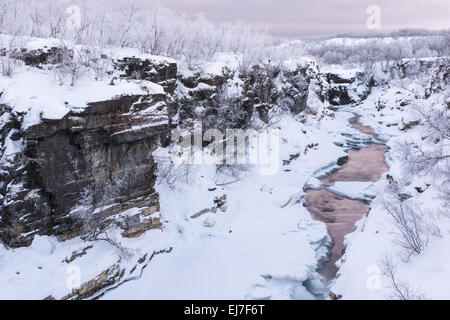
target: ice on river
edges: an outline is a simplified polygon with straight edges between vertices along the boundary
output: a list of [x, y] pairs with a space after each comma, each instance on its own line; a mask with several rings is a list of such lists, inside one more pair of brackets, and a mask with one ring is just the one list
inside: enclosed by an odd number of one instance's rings
[[373, 182], [349, 181], [337, 181], [332, 185], [326, 188], [329, 191], [334, 193], [354, 200], [371, 201], [376, 196], [375, 192], [373, 188]]

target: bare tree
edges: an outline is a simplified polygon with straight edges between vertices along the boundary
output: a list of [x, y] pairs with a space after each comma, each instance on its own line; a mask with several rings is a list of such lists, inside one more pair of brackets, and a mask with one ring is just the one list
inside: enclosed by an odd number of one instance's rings
[[405, 171], [410, 172], [416, 174], [426, 174], [430, 172], [435, 169], [442, 164], [445, 165], [450, 159], [450, 155], [446, 154], [444, 148], [438, 146], [434, 149], [425, 150], [415, 143], [411, 142], [403, 142], [398, 144], [399, 154], [403, 163]]
[[65, 36], [66, 26], [65, 27], [66, 18], [64, 14], [64, 11], [59, 2], [55, 3], [51, 2], [48, 6], [48, 15], [52, 18], [48, 20], [49, 28], [49, 37], [54, 38], [60, 39]]
[[16, 60], [16, 55], [19, 49], [25, 46], [26, 39], [22, 36], [18, 36], [16, 33], [9, 36], [4, 43], [0, 43], [0, 62], [1, 72], [3, 76], [11, 77], [14, 71], [21, 63], [17, 58]]
[[126, 172], [123, 176], [116, 178], [106, 185], [103, 192], [102, 201], [104, 204], [110, 201], [127, 193], [133, 186], [134, 181], [133, 181], [131, 172]]
[[[217, 26], [200, 16], [193, 19], [173, 11], [153, 2], [136, 0], [131, 3], [119, 1], [112, 3], [105, 0], [87, 1], [78, 4], [80, 8], [80, 24], [74, 25], [71, 31], [65, 28], [66, 17], [63, 8], [68, 2], [61, 0], [56, 3], [49, 0], [0, 0], [0, 30], [7, 30], [10, 34], [14, 30], [19, 30], [21, 35], [31, 35], [36, 37], [47, 36], [71, 41], [76, 45], [91, 45], [98, 42], [99, 37], [103, 38], [103, 42], [109, 46], [139, 48], [142, 52], [158, 55], [167, 55], [177, 59], [184, 58], [191, 68], [199, 61], [212, 60], [218, 51], [234, 52], [243, 55], [243, 67], [259, 60], [270, 39], [265, 32], [238, 24], [222, 24]], [[98, 32], [98, 15], [103, 16], [103, 34]]]
[[136, 3], [136, 1], [133, 1], [129, 6], [127, 11], [125, 15], [125, 20], [121, 28], [121, 32], [118, 37], [118, 43], [122, 49], [123, 48], [130, 44], [129, 43], [129, 35], [133, 28], [135, 23], [137, 13], [139, 9]]
[[60, 86], [63, 86], [68, 78], [70, 79], [70, 84], [74, 85], [77, 73], [79, 67], [75, 59], [75, 53], [73, 49], [68, 47], [65, 43], [61, 42], [60, 50], [59, 50], [54, 54], [50, 57], [50, 63], [54, 64], [53, 71], [57, 79]]
[[7, 21], [8, 7], [8, 0], [0, 0], [0, 30], [5, 30]]
[[398, 279], [397, 272], [397, 267], [392, 258], [386, 254], [380, 263], [380, 268], [383, 275], [388, 278], [391, 287], [393, 292], [388, 298], [403, 300], [422, 300], [426, 299], [425, 295], [421, 294], [418, 290], [412, 287], [408, 282]]
[[148, 53], [154, 55], [160, 55], [163, 51], [163, 41], [165, 38], [167, 30], [164, 28], [164, 24], [162, 15], [160, 8], [156, 7], [155, 10], [148, 12], [142, 17], [140, 22], [142, 25], [144, 27], [137, 31], [137, 39], [139, 48], [142, 53]]
[[405, 251], [404, 261], [408, 261], [410, 256], [414, 254], [420, 254], [427, 246], [431, 236], [440, 234], [439, 228], [426, 220], [424, 215], [417, 206], [415, 206], [409, 201], [404, 201], [396, 197], [392, 197], [388, 200], [383, 198], [383, 204], [387, 212], [392, 218], [399, 233], [399, 237], [397, 240], [398, 245], [404, 249]]
[[[157, 160], [158, 168], [158, 178], [157, 183], [160, 184], [164, 183], [172, 189], [175, 187], [175, 183], [179, 182], [183, 182], [188, 183], [190, 180], [192, 165], [188, 163], [176, 163], [169, 157], [160, 157], [156, 156], [155, 159]], [[192, 157], [192, 151], [189, 151]]]
[[94, 76], [96, 81], [102, 80], [108, 75], [112, 68], [113, 64], [113, 56], [117, 49], [113, 46], [110, 45], [107, 35], [107, 16], [103, 13], [96, 16], [93, 22], [95, 26], [95, 32], [86, 46], [84, 46], [85, 50], [80, 51], [83, 57], [82, 61], [83, 61], [86, 67], [94, 72]]
[[12, 57], [12, 53], [10, 50], [6, 49], [2, 49], [0, 52], [0, 61], [1, 71], [3, 76], [11, 77], [15, 68], [16, 62], [14, 58]]
[[399, 154], [402, 162], [404, 171], [414, 175], [434, 173], [437, 177], [447, 177], [442, 182], [441, 190], [442, 198], [444, 205], [450, 203], [450, 156], [448, 147], [450, 144], [450, 109], [445, 107], [437, 108], [430, 108], [424, 111], [421, 107], [413, 106], [421, 118], [421, 122], [426, 135], [421, 142], [424, 146], [414, 142], [405, 142], [398, 145]]
[[119, 254], [124, 257], [128, 257], [132, 254], [131, 250], [125, 247], [118, 241], [110, 237], [109, 232], [113, 226], [112, 221], [96, 216], [93, 204], [93, 192], [91, 187], [87, 187], [82, 193], [76, 207], [72, 210], [72, 214], [78, 218], [83, 226], [81, 238], [85, 241], [106, 241], [118, 250]]
[[[419, 106], [415, 104], [414, 108], [417, 113], [422, 117], [424, 124], [425, 128], [431, 136], [431, 138], [435, 140], [434, 142], [438, 142], [443, 139], [450, 141], [450, 108], [430, 108], [426, 110]], [[447, 91], [447, 94], [444, 95], [446, 99], [450, 99], [450, 91]]]
[[103, 229], [97, 225], [88, 232], [84, 233], [81, 237], [84, 241], [104, 241], [116, 248], [120, 255], [125, 258], [128, 258], [132, 256], [133, 252], [130, 248], [125, 247], [122, 243], [112, 238], [109, 234], [108, 229]]
[[39, 2], [32, 3], [31, 6], [30, 18], [31, 22], [31, 29], [30, 36], [33, 37], [42, 37], [43, 35], [43, 27], [45, 23], [45, 18], [43, 13], [43, 9], [41, 7]]

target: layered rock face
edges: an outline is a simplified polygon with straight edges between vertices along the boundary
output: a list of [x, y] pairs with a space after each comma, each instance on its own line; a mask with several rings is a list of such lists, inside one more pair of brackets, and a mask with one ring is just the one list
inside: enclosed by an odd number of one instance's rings
[[142, 59], [133, 57], [129, 58], [119, 59], [115, 64], [116, 68], [122, 72], [121, 77], [130, 79], [143, 80], [147, 80], [162, 85], [169, 94], [173, 95], [176, 89], [177, 69], [177, 65], [175, 61], [171, 60], [165, 60], [158, 63], [149, 59]]
[[323, 99], [327, 101], [334, 106], [338, 106], [361, 103], [363, 101], [368, 97], [371, 92], [372, 87], [376, 85], [373, 76], [367, 76], [367, 74], [363, 72], [358, 72], [353, 76], [338, 75], [333, 73], [327, 73], [323, 74], [324, 82], [324, 91], [322, 89]]
[[[101, 227], [110, 223], [117, 223], [123, 230], [123, 236], [137, 236], [149, 229], [162, 226], [155, 212], [159, 212], [159, 199], [154, 187], [156, 167], [152, 153], [162, 140], [166, 140], [170, 130], [170, 115], [174, 107], [173, 93], [176, 80], [176, 64], [148, 61], [147, 66], [152, 65], [151, 80], [165, 87], [165, 92], [136, 95], [123, 95], [108, 100], [88, 103], [86, 108], [74, 109], [59, 120], [42, 119], [38, 124], [22, 130], [25, 114], [14, 112], [8, 105], [0, 105], [0, 140], [1, 144], [0, 185], [0, 240], [7, 246], [18, 247], [30, 245], [35, 234], [56, 235], [62, 240], [82, 234], [87, 228], [86, 223]], [[23, 51], [22, 56], [27, 64], [38, 66], [50, 62], [49, 54], [58, 50]], [[134, 207], [143, 208], [138, 215], [115, 221], [109, 217]], [[124, 77], [128, 76], [128, 70], [118, 68], [125, 71]]]
[[[171, 130], [178, 126], [190, 128], [195, 120], [201, 120], [205, 129], [247, 128], [255, 117], [264, 122], [269, 122], [269, 111], [276, 106], [296, 114], [302, 112], [307, 106], [311, 83], [318, 84], [316, 94], [325, 98], [327, 88], [326, 81], [312, 61], [282, 65], [263, 64], [253, 66], [244, 74], [223, 65], [221, 72], [214, 73], [198, 70], [189, 75], [177, 73], [177, 64], [174, 60], [129, 57], [115, 61], [116, 76], [129, 81], [145, 80], [160, 84], [165, 92], [154, 94], [124, 95], [108, 100], [88, 103], [87, 107], [78, 110], [76, 106], [60, 120], [41, 119], [39, 124], [22, 129], [25, 115], [13, 111], [6, 105], [0, 105], [2, 158], [0, 176], [0, 239], [6, 246], [17, 247], [30, 245], [35, 234], [57, 236], [62, 240], [83, 234], [86, 230], [86, 224], [100, 228], [112, 223], [123, 229], [123, 236], [138, 236], [147, 230], [161, 226], [157, 214], [159, 207], [158, 195], [154, 190], [156, 167], [152, 152], [160, 145], [168, 145]], [[47, 50], [23, 51], [21, 56], [30, 66], [39, 67], [53, 61], [52, 53], [59, 52], [57, 48]], [[122, 220], [112, 217], [128, 209], [137, 207], [141, 209], [137, 215]], [[8, 154], [6, 145], [14, 145], [15, 152]]]
[[168, 127], [168, 118], [164, 95], [151, 95], [147, 96], [125, 96], [112, 100], [92, 103], [81, 113], [70, 112], [63, 119], [55, 121], [44, 121], [21, 132], [14, 128], [17, 138], [21, 137], [25, 146], [23, 153], [15, 156], [9, 169], [2, 173], [4, 199], [0, 229], [2, 239], [7, 245], [14, 246], [28, 245], [32, 241], [33, 233], [71, 236], [78, 234], [83, 226], [82, 221], [77, 215], [68, 215], [76, 206], [86, 206], [92, 209], [108, 206], [108, 210], [100, 210], [95, 213], [98, 219], [137, 206], [158, 206], [158, 196], [154, 193], [155, 165], [151, 154], [158, 144], [159, 137], [167, 133]]
[[312, 81], [317, 81], [321, 78], [317, 67], [311, 60], [300, 64], [287, 65], [261, 64], [253, 66], [244, 74], [233, 71], [224, 66], [221, 73], [212, 75], [200, 70], [187, 77], [179, 77], [177, 100], [179, 113], [179, 123], [183, 126], [190, 127], [192, 120], [201, 120], [204, 129], [215, 128], [221, 130], [228, 128], [247, 128], [254, 117], [258, 118], [264, 122], [269, 122], [268, 113], [273, 107], [278, 106], [297, 114], [306, 109], [309, 92], [309, 86]]

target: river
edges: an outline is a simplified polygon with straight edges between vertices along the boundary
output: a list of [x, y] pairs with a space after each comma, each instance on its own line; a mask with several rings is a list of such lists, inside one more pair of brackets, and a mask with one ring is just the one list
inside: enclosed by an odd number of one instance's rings
[[[335, 279], [338, 269], [335, 264], [342, 256], [345, 250], [344, 239], [346, 235], [353, 232], [356, 228], [355, 223], [363, 217], [369, 210], [369, 205], [365, 202], [358, 200], [354, 200], [336, 193], [328, 188], [338, 181], [371, 182], [377, 181], [383, 173], [387, 172], [388, 168], [385, 162], [384, 156], [388, 149], [386, 145], [375, 143], [371, 143], [359, 149], [352, 149], [348, 151], [348, 160], [336, 171], [320, 179], [322, 183], [322, 189], [310, 189], [306, 191], [305, 200], [305, 205], [315, 219], [323, 222], [327, 225], [328, 231], [333, 241], [329, 254], [329, 260], [323, 263], [318, 272], [327, 280]], [[370, 127], [362, 125], [359, 121], [359, 117], [356, 115], [349, 120], [350, 125], [355, 129], [363, 133], [371, 135], [376, 139], [377, 136]]]

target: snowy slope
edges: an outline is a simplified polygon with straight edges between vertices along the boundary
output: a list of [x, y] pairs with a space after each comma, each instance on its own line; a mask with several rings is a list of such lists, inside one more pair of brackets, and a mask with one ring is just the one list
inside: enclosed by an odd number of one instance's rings
[[[323, 282], [316, 270], [325, 258], [330, 241], [325, 224], [314, 220], [303, 204], [304, 186], [319, 187], [318, 178], [337, 168], [337, 160], [345, 154], [345, 133], [371, 140], [351, 127], [347, 121], [356, 113], [362, 116], [361, 121], [372, 128], [391, 149], [387, 156], [391, 176], [402, 177], [398, 143], [409, 139], [420, 141], [424, 134], [419, 126], [406, 131], [400, 130], [420, 116], [409, 107], [399, 108], [404, 101], [430, 105], [445, 98], [442, 94], [427, 101], [416, 97], [424, 96], [423, 84], [411, 81], [389, 79], [389, 86], [375, 87], [365, 103], [333, 112], [310, 91], [307, 114], [294, 115], [279, 111], [273, 128], [280, 129], [279, 171], [273, 175], [261, 175], [259, 166], [248, 166], [244, 169], [236, 168], [234, 176], [227, 172], [218, 173], [215, 166], [190, 166], [179, 171], [174, 182], [165, 178], [170, 148], [160, 148], [153, 153], [159, 164], [156, 190], [160, 195], [162, 230], [152, 230], [135, 239], [122, 238], [118, 229], [110, 234], [127, 252], [106, 241], [87, 242], [77, 238], [62, 243], [51, 237], [36, 236], [31, 247], [10, 249], [0, 246], [0, 299], [41, 299], [51, 296], [60, 300], [72, 291], [69, 285], [74, 271], [79, 270], [82, 283], [97, 277], [106, 269], [116, 265], [122, 273], [118, 286], [101, 292], [101, 298], [110, 299], [317, 299], [328, 298], [328, 285]], [[389, 183], [385, 176], [377, 183], [338, 182], [326, 187], [334, 192], [354, 199], [369, 200], [375, 197], [369, 215], [359, 222], [357, 230], [346, 238], [347, 250], [340, 263], [339, 277], [331, 285], [332, 292], [344, 299], [383, 299], [392, 296], [391, 282], [381, 273], [380, 260], [387, 255], [396, 262], [398, 277], [431, 299], [450, 298], [450, 288], [441, 285], [442, 281], [450, 279], [450, 255], [442, 253], [450, 244], [450, 219], [444, 214], [448, 211], [438, 199], [439, 187], [445, 178], [428, 175], [411, 177], [406, 191], [414, 195], [414, 201], [439, 227], [423, 254], [413, 256], [406, 262], [401, 259], [401, 251], [397, 243], [398, 231], [382, 204]], [[0, 77], [1, 102], [13, 107], [13, 112], [25, 113], [24, 129], [44, 119], [60, 119], [70, 111], [82, 110], [90, 101], [99, 101], [125, 94], [164, 93], [162, 86], [146, 81], [116, 81], [113, 87], [107, 81], [94, 81], [89, 77], [79, 79], [74, 87], [58, 85], [51, 71], [19, 66], [11, 77]], [[205, 63], [201, 71], [212, 76], [219, 74], [226, 68], [236, 71], [238, 67], [237, 57], [230, 54], [217, 55], [215, 63]], [[321, 71], [350, 78], [363, 69], [329, 66]], [[14, 154], [22, 146], [8, 137], [4, 156]], [[116, 52], [114, 58], [138, 54], [137, 50], [126, 48]], [[172, 62], [167, 58], [143, 55], [142, 58]], [[31, 48], [42, 46], [42, 42], [30, 40], [27, 45]], [[139, 209], [135, 208], [121, 214], [119, 218], [131, 215]], [[428, 186], [424, 192], [415, 191], [415, 186]], [[293, 62], [288, 60], [282, 67], [289, 68]], [[378, 69], [378, 78], [387, 76]], [[55, 41], [50, 39], [46, 45], [53, 46]], [[387, 79], [378, 79], [380, 84]]]
[[[235, 183], [220, 187], [213, 184], [216, 179], [215, 170], [204, 166], [192, 168], [190, 183], [176, 184], [173, 189], [162, 182], [158, 188], [161, 198], [162, 219], [165, 223], [165, 230], [173, 234], [177, 242], [172, 253], [157, 257], [139, 281], [129, 282], [108, 293], [104, 298], [155, 299], [173, 298], [178, 299], [232, 299], [255, 298], [288, 299], [308, 299], [315, 298], [311, 291], [319, 296], [327, 292], [315, 270], [326, 251], [324, 246], [329, 240], [324, 224], [313, 220], [302, 203], [303, 185], [320, 168], [335, 164], [335, 155], [345, 153], [332, 142], [341, 139], [341, 128], [345, 128], [347, 119], [352, 115], [345, 113], [319, 123], [313, 119], [304, 125], [289, 116], [284, 116], [278, 125], [281, 129], [280, 171], [274, 176], [261, 176], [256, 167], [244, 173], [242, 179]], [[214, 198], [226, 195], [226, 211], [208, 212], [196, 218], [190, 218], [203, 209], [212, 206]], [[282, 166], [282, 160], [300, 151], [302, 156], [287, 166]], [[303, 154], [304, 147], [312, 142], [319, 142], [320, 147]], [[160, 150], [162, 159], [165, 150]]]
[[[404, 130], [405, 124], [423, 118], [416, 110], [414, 105], [418, 105], [425, 111], [445, 104], [447, 92], [438, 93], [427, 99], [419, 99], [424, 93], [424, 82], [420, 75], [418, 79], [391, 80], [390, 88], [379, 88], [362, 104], [355, 108], [362, 117], [362, 122], [374, 128], [377, 133], [386, 140], [390, 149], [386, 159], [390, 167], [389, 174], [399, 180], [404, 181], [405, 187], [402, 191], [412, 197], [405, 201], [412, 203], [414, 207], [427, 221], [432, 222], [436, 229], [430, 237], [428, 245], [420, 255], [414, 254], [405, 259], [405, 251], [399, 244], [399, 231], [383, 203], [383, 199], [389, 199], [389, 181], [385, 178], [377, 183], [376, 191], [377, 197], [371, 205], [372, 209], [367, 217], [358, 223], [358, 229], [347, 237], [348, 248], [341, 262], [340, 274], [331, 289], [333, 293], [345, 299], [398, 299], [393, 283], [385, 272], [385, 259], [390, 259], [394, 266], [396, 284], [410, 292], [413, 299], [448, 299], [450, 295], [450, 288], [444, 284], [450, 279], [450, 256], [447, 249], [450, 244], [450, 229], [449, 208], [443, 203], [440, 192], [444, 182], [449, 177], [441, 174], [436, 176], [432, 170], [419, 175], [401, 169], [404, 160], [400, 157], [403, 143], [414, 141], [420, 143], [428, 134], [420, 124], [410, 129]], [[380, 102], [385, 107], [377, 111]]]

